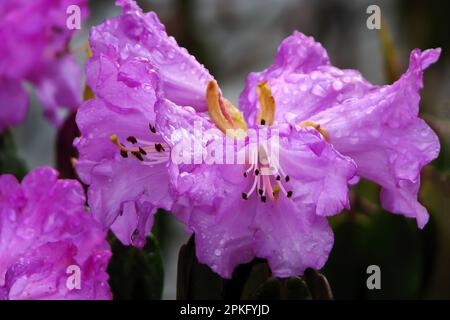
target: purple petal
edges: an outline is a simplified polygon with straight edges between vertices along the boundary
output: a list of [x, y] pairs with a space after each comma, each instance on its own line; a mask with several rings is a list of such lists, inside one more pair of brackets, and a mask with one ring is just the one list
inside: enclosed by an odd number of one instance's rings
[[234, 170], [228, 166], [215, 166], [217, 171], [215, 185], [222, 185], [227, 190], [223, 197], [215, 199], [214, 204], [208, 207], [198, 205], [191, 213], [188, 225], [195, 234], [196, 240], [196, 251], [199, 261], [208, 265], [216, 272], [225, 278], [230, 278], [236, 266], [251, 261], [254, 257], [258, 257], [267, 259], [274, 275], [281, 277], [297, 276], [302, 274], [307, 267], [320, 268], [324, 265], [333, 244], [333, 236], [325, 218], [317, 216], [305, 206], [301, 208], [297, 207], [293, 201], [283, 198], [276, 203], [262, 203], [257, 196], [244, 201], [241, 197], [242, 187], [245, 181], [238, 184], [227, 182], [232, 174], [239, 180], [242, 176], [242, 170]]
[[145, 238], [151, 228], [154, 214], [159, 207], [170, 210], [173, 201], [169, 192], [169, 184], [166, 163], [154, 165], [147, 165], [130, 154], [127, 159], [122, 157], [118, 149], [110, 140], [111, 134], [116, 134], [119, 141], [133, 147], [126, 139], [131, 136], [140, 140], [150, 140], [154, 142], [162, 142], [161, 138], [149, 131], [149, 119], [137, 108], [133, 109], [129, 108], [121, 112], [108, 108], [101, 100], [97, 99], [84, 103], [77, 113], [77, 123], [82, 135], [75, 143], [81, 155], [77, 163], [77, 171], [83, 181], [89, 185], [88, 197], [90, 206], [94, 216], [105, 227], [111, 227], [119, 239], [126, 244], [132, 243], [137, 246], [144, 246]]
[[254, 126], [260, 108], [256, 88], [258, 83], [268, 80], [276, 105], [275, 119], [280, 123], [306, 120], [313, 114], [335, 105], [349, 97], [363, 96], [372, 86], [356, 70], [341, 70], [331, 65], [325, 49], [311, 37], [306, 36], [298, 32], [294, 32], [291, 36], [287, 37], [280, 45], [273, 65], [261, 72], [250, 73], [246, 81], [246, 85], [240, 97], [239, 104], [244, 113], [249, 124]]
[[[281, 140], [280, 157], [281, 166], [288, 171], [295, 191], [293, 199], [282, 194], [276, 204], [268, 201], [264, 204], [254, 191], [246, 201], [242, 197], [242, 193], [250, 188], [253, 183], [250, 177], [243, 177], [246, 166], [239, 164], [212, 164], [202, 163], [189, 165], [172, 163], [169, 172], [171, 182], [180, 197], [189, 208], [181, 213], [174, 209], [174, 214], [185, 223], [188, 229], [195, 233], [196, 245], [196, 253], [199, 261], [208, 265], [223, 277], [230, 278], [236, 265], [251, 261], [255, 257], [268, 258], [273, 274], [282, 277], [300, 275], [307, 267], [320, 268], [325, 263], [333, 243], [333, 236], [325, 218], [315, 214], [327, 215], [336, 213], [348, 204], [348, 182], [355, 174], [355, 166], [351, 159], [341, 156], [314, 130], [302, 129]], [[220, 132], [206, 137], [194, 135], [195, 123], [204, 129], [211, 125], [203, 117], [188, 109], [177, 106], [167, 100], [158, 101], [156, 109], [158, 128], [174, 149], [179, 143], [185, 140], [205, 144], [224, 138]]]
[[255, 230], [253, 222], [255, 215], [255, 207], [256, 203], [247, 203], [243, 206], [241, 200], [233, 196], [225, 201], [221, 201], [221, 205], [213, 209], [209, 208], [203, 209], [200, 207], [193, 210], [189, 224], [190, 229], [195, 233], [196, 249], [196, 254], [200, 262], [206, 264], [214, 271], [224, 278], [231, 278], [234, 270], [237, 265], [249, 262], [256, 256], [255, 247]]
[[174, 38], [167, 35], [165, 29], [154, 12], [144, 13], [133, 0], [116, 1], [119, 6], [124, 7], [122, 16], [111, 19], [104, 23], [93, 28], [90, 35], [90, 44], [94, 57], [103, 54], [109, 56], [120, 64], [121, 60], [132, 57], [138, 58], [148, 62], [156, 69], [161, 80], [166, 97], [178, 104], [192, 106], [198, 110], [205, 111], [207, 107], [205, 98], [207, 82], [213, 78], [202, 64], [198, 63], [184, 48], [179, 47]]
[[44, 113], [51, 121], [57, 125], [60, 125], [62, 120], [58, 115], [58, 108], [63, 106], [71, 110], [76, 110], [81, 103], [81, 93], [82, 75], [80, 66], [73, 57], [68, 55], [60, 58], [47, 65], [44, 72], [41, 74], [37, 83], [35, 83], [37, 95], [43, 105]]
[[154, 119], [154, 111], [153, 109], [156, 98], [156, 92], [159, 80], [152, 67], [148, 62], [137, 58], [131, 58], [123, 60], [119, 63], [106, 55], [101, 54], [92, 58], [87, 64], [87, 81], [90, 87], [98, 98], [99, 98], [110, 107], [120, 112], [125, 112], [128, 110], [136, 109], [142, 112], [149, 121]]
[[255, 237], [258, 245], [256, 251], [257, 256], [268, 260], [273, 276], [280, 277], [288, 277], [302, 275], [307, 268], [321, 269], [327, 260], [333, 245], [334, 239], [332, 231], [329, 226], [326, 218], [318, 216], [311, 212], [295, 206], [294, 203], [286, 199], [282, 199], [273, 207], [261, 205], [254, 222], [258, 227]]
[[27, 94], [20, 82], [15, 80], [0, 77], [0, 133], [6, 128], [10, 126], [17, 125], [23, 121], [26, 115], [28, 108], [28, 99]]
[[[57, 125], [61, 122], [57, 114], [57, 108], [62, 106], [73, 110], [77, 108], [81, 100], [81, 71], [74, 58], [68, 53], [68, 44], [75, 31], [68, 29], [66, 25], [67, 15], [66, 10], [69, 5], [78, 5], [81, 10], [81, 17], [85, 18], [87, 14], [87, 0], [57, 0], [51, 1], [45, 0], [27, 1], [3, 0], [0, 11], [0, 79], [6, 78], [19, 84], [25, 81], [31, 83], [37, 87], [37, 93], [44, 107], [44, 114]], [[22, 90], [16, 90], [9, 92], [7, 87], [1, 86], [0, 91], [0, 96], [11, 95], [9, 99], [24, 103]], [[11, 109], [15, 110], [16, 106], [5, 106], [0, 101], [0, 112], [13, 114], [13, 111], [2, 109]], [[17, 114], [24, 112], [22, 107]]]
[[440, 147], [438, 138], [432, 130], [423, 120], [418, 118], [420, 96], [418, 91], [423, 87], [422, 77], [424, 69], [437, 60], [440, 54], [440, 49], [433, 49], [422, 52], [416, 49], [411, 53], [410, 66], [406, 73], [394, 84], [377, 88], [371, 91], [363, 97], [353, 99], [315, 115], [311, 119], [319, 124], [329, 132], [332, 143], [339, 152], [354, 159], [358, 167], [358, 175], [382, 185], [381, 200], [384, 208], [395, 213], [399, 213], [409, 217], [415, 217], [420, 228], [424, 226], [428, 220], [428, 215], [425, 208], [418, 203], [417, 197], [420, 181], [420, 172], [423, 167], [438, 156]]
[[[33, 170], [25, 177], [20, 185], [12, 175], [0, 175], [0, 295], [6, 299], [111, 299], [106, 270], [111, 253], [106, 238], [106, 234], [95, 220], [84, 209], [85, 203], [84, 190], [77, 180], [58, 180], [58, 173], [50, 168], [44, 167]], [[67, 268], [74, 265], [78, 266], [81, 273], [81, 289], [71, 289], [65, 285], [69, 276], [66, 272]]]
[[[196, 165], [203, 162], [203, 152], [209, 144], [215, 141], [222, 141], [223, 135], [205, 115], [197, 113], [191, 107], [182, 107], [178, 106], [166, 99], [160, 99], [155, 106], [157, 116], [156, 121], [157, 129], [171, 147], [171, 159], [168, 170], [170, 180], [172, 187], [176, 192], [178, 198], [188, 198], [198, 204], [210, 204], [212, 200], [222, 196], [224, 190], [222, 185], [217, 183], [216, 171], [209, 170], [209, 166]], [[180, 207], [173, 212], [180, 220], [185, 221], [189, 213]], [[186, 157], [189, 163], [178, 163], [177, 158], [179, 157]], [[188, 172], [192, 174], [180, 174], [183, 172]]]
[[280, 164], [284, 171], [291, 179], [287, 185], [293, 192], [292, 200], [300, 207], [304, 207], [314, 208], [316, 214], [322, 216], [334, 215], [340, 212], [345, 208], [349, 209], [348, 190], [348, 185], [356, 173], [356, 166], [352, 159], [341, 155], [313, 129], [302, 129], [291, 134], [287, 140], [281, 140], [280, 157]]

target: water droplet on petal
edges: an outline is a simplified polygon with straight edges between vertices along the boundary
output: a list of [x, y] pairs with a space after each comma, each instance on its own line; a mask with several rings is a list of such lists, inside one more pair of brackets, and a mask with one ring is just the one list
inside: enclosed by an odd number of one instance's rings
[[335, 81], [334, 81], [332, 85], [334, 90], [338, 91], [342, 89], [343, 87], [343, 83], [341, 81], [337, 80]]
[[312, 92], [313, 94], [317, 96], [323, 97], [325, 94], [325, 90], [319, 85], [317, 84], [313, 87]]

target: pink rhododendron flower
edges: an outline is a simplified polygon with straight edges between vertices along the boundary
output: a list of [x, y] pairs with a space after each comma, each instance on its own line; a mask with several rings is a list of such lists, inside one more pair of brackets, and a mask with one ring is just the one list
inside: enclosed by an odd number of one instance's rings
[[77, 108], [81, 101], [81, 69], [75, 59], [68, 51], [68, 44], [74, 32], [66, 27], [66, 21], [68, 17], [66, 11], [69, 5], [78, 5], [81, 9], [81, 15], [83, 19], [87, 14], [87, 0], [3, 0], [0, 4], [0, 132], [9, 126], [19, 124], [24, 118], [28, 109], [28, 98], [24, 86], [26, 82], [33, 84], [39, 99], [43, 106], [45, 115], [57, 125], [60, 121], [57, 112], [57, 108], [63, 106], [73, 110]]
[[[77, 168], [81, 178], [89, 185], [89, 202], [95, 215], [105, 226], [109, 226], [123, 242], [142, 246], [152, 224], [152, 217], [158, 206], [170, 210], [195, 234], [197, 257], [223, 277], [229, 278], [238, 264], [249, 262], [255, 257], [266, 258], [274, 276], [285, 277], [302, 274], [307, 267], [322, 268], [333, 245], [333, 235], [325, 218], [349, 207], [348, 186], [358, 180], [356, 174], [374, 180], [383, 186], [382, 200], [387, 209], [416, 217], [421, 228], [426, 222], [427, 213], [416, 201], [420, 168], [438, 155], [439, 143], [435, 135], [417, 116], [419, 96], [423, 70], [438, 58], [440, 50], [413, 51], [410, 69], [400, 80], [391, 86], [377, 87], [364, 80], [357, 71], [339, 69], [331, 66], [325, 50], [311, 38], [296, 32], [282, 43], [273, 66], [262, 72], [250, 74], [239, 102], [244, 115], [223, 96], [216, 82], [205, 68], [168, 36], [154, 13], [144, 13], [132, 0], [118, 0], [124, 14], [92, 29], [90, 40], [93, 56], [87, 65], [88, 83], [97, 97], [85, 103], [78, 112], [77, 121], [82, 134], [76, 144], [80, 152]], [[244, 159], [243, 163], [224, 164], [205, 161], [186, 163], [176, 162], [173, 158], [179, 146], [201, 146], [202, 150], [223, 144], [227, 137], [233, 140], [232, 151]], [[258, 140], [255, 149], [250, 135], [269, 131], [266, 141]], [[266, 147], [265, 142], [271, 142], [280, 152], [274, 157]], [[199, 128], [208, 135], [198, 136], [195, 130]], [[198, 155], [194, 149], [187, 152], [194, 158]], [[221, 160], [227, 158], [225, 153], [215, 157]]]
[[[20, 184], [14, 176], [7, 174], [0, 176], [0, 299], [111, 299], [106, 269], [111, 253], [109, 245], [105, 239], [106, 233], [85, 209], [85, 200], [83, 188], [77, 180], [58, 180], [58, 173], [51, 168], [43, 167], [30, 172]], [[69, 268], [79, 269], [79, 284], [69, 279], [73, 271]]]
[[201, 110], [206, 110], [206, 101], [204, 96], [208, 80], [212, 78], [206, 69], [166, 34], [164, 27], [153, 12], [145, 14], [133, 1], [118, 1], [124, 8], [123, 15], [109, 20], [98, 26], [92, 28], [89, 41], [92, 52], [92, 56], [87, 65], [87, 81], [96, 98], [85, 102], [79, 110], [77, 116], [77, 123], [82, 135], [75, 143], [80, 153], [77, 170], [83, 181], [90, 186], [88, 195], [89, 203], [95, 217], [104, 225], [111, 228], [119, 239], [126, 244], [132, 243], [141, 248], [145, 243], [145, 238], [152, 226], [154, 214], [158, 208], [171, 209], [173, 204], [166, 167], [170, 151], [160, 135], [155, 130], [154, 104], [156, 100], [156, 87], [160, 81], [166, 97], [180, 104], [193, 106]]
[[[335, 214], [348, 207], [348, 194], [347, 183], [357, 183], [354, 168], [360, 176], [373, 180], [382, 186], [382, 204], [387, 210], [417, 219], [418, 226], [422, 228], [428, 220], [428, 213], [417, 201], [420, 169], [439, 155], [439, 142], [434, 132], [418, 116], [419, 90], [422, 86], [423, 70], [438, 59], [440, 50], [413, 51], [408, 71], [394, 85], [377, 87], [364, 80], [357, 71], [338, 69], [330, 65], [325, 49], [311, 38], [296, 32], [281, 43], [274, 65], [262, 72], [249, 74], [246, 87], [240, 98], [240, 105], [245, 114], [244, 121], [221, 95], [213, 81], [207, 91], [209, 113], [216, 126], [223, 131], [239, 129], [259, 131], [268, 126], [279, 131], [279, 159], [271, 159], [263, 144], [259, 144], [254, 160], [245, 165], [211, 165], [206, 163], [194, 166], [170, 163], [171, 179], [179, 196], [186, 198], [191, 211], [189, 215], [181, 217], [196, 236], [197, 257], [225, 278], [230, 277], [236, 265], [247, 262], [256, 256], [267, 259], [274, 276], [284, 277], [302, 274], [307, 267], [322, 268], [334, 241], [324, 216]], [[173, 150], [185, 137], [179, 132], [189, 132], [194, 144], [211, 145], [221, 134], [209, 134], [207, 141], [196, 141], [193, 123], [200, 123], [206, 129], [210, 129], [201, 116], [168, 100], [157, 101], [157, 127]], [[261, 175], [266, 166], [271, 168], [272, 174]], [[248, 156], [252, 158], [251, 149], [244, 149]]]
[[[237, 154], [247, 154], [247, 163], [225, 164], [210, 164], [206, 163], [194, 165], [170, 163], [170, 177], [179, 197], [189, 208], [189, 214], [174, 212], [195, 234], [197, 256], [200, 262], [207, 264], [223, 277], [229, 278], [237, 265], [251, 261], [255, 257], [267, 259], [274, 276], [285, 277], [301, 274], [307, 267], [322, 268], [333, 245], [333, 235], [325, 216], [337, 213], [348, 206], [348, 183], [355, 174], [356, 167], [352, 160], [341, 155], [314, 130], [290, 128], [279, 133], [279, 138], [272, 142], [271, 138], [258, 140], [257, 146], [253, 148], [247, 138], [242, 146], [236, 144], [232, 150]], [[186, 136], [193, 140], [192, 144], [203, 144], [205, 148], [218, 142], [220, 146], [224, 134], [217, 129], [214, 135], [214, 124], [192, 110], [178, 106], [167, 100], [160, 100], [157, 107], [157, 126], [170, 146], [176, 151], [178, 143], [186, 144]], [[196, 141], [193, 123], [201, 124], [203, 129], [208, 131], [207, 141]], [[279, 149], [279, 157], [274, 157], [265, 144]], [[254, 127], [257, 132], [264, 130], [264, 126]]]
[[359, 72], [352, 70], [340, 70], [331, 65], [325, 49], [311, 38], [296, 32], [280, 45], [274, 64], [262, 72], [250, 74], [247, 79], [246, 87], [240, 98], [240, 105], [249, 120], [253, 120], [260, 110], [254, 86], [262, 81], [269, 81], [277, 107], [276, 119], [278, 123], [288, 123], [294, 125], [310, 125], [326, 132], [332, 145], [341, 153], [352, 158], [357, 164], [359, 176], [375, 182], [381, 186], [381, 203], [386, 210], [415, 218], [421, 229], [428, 222], [428, 212], [416, 199], [420, 184], [420, 170], [438, 156], [440, 148], [438, 137], [424, 121], [418, 117], [420, 100], [419, 91], [423, 86], [423, 71], [440, 57], [440, 48], [423, 51], [416, 49], [411, 53], [409, 68], [393, 85], [375, 86], [363, 79]]

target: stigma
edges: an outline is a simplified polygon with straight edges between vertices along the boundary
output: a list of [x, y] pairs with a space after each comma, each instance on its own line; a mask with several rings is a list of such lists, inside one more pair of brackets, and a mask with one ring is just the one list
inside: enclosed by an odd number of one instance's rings
[[[169, 158], [169, 151], [167, 145], [158, 141], [159, 139], [142, 140], [133, 136], [128, 136], [122, 143], [118, 138], [116, 134], [112, 134], [110, 137], [110, 141], [116, 146], [120, 154], [124, 158], [132, 157], [140, 161], [144, 165], [150, 165], [150, 166], [168, 162]], [[156, 138], [157, 135], [155, 126], [150, 123], [149, 128], [151, 134], [151, 138]]]
[[292, 198], [293, 192], [289, 188], [290, 177], [282, 168], [278, 160], [268, 154], [266, 148], [259, 144], [257, 151], [250, 149], [249, 152], [249, 165], [243, 173], [243, 177], [251, 179], [251, 186], [249, 190], [242, 193], [242, 198], [247, 201], [253, 194], [260, 198], [261, 202], [266, 203], [268, 199], [276, 203], [281, 194], [288, 198]]

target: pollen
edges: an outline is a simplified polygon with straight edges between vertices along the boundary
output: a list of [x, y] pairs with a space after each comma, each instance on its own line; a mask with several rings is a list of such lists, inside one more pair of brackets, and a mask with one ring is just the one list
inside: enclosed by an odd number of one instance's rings
[[114, 144], [118, 144], [118, 139], [116, 134], [112, 134], [110, 137], [110, 139]]
[[152, 166], [153, 165], [167, 162], [169, 158], [169, 152], [166, 152], [166, 149], [164, 143], [157, 142], [147, 141], [137, 138], [133, 136], [128, 136], [124, 142], [125, 143], [120, 142], [116, 134], [112, 134], [109, 138], [112, 143], [118, 148], [120, 155], [124, 158], [128, 158], [129, 154], [133, 156], [143, 164]]

